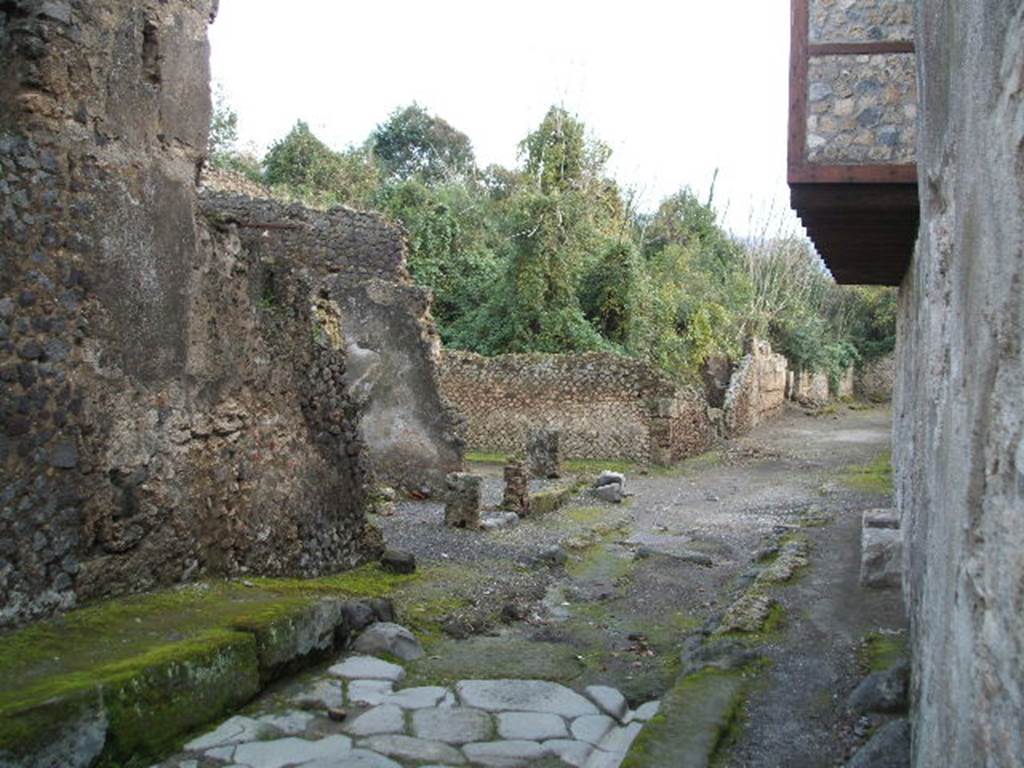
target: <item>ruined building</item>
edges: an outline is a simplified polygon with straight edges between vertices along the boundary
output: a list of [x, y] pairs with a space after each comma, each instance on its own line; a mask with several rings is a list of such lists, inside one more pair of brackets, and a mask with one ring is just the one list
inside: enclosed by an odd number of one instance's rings
[[1024, 327], [1024, 3], [1017, 0], [975, 2], [794, 0], [790, 178], [793, 202], [826, 263], [840, 282], [900, 285], [894, 427], [894, 459], [904, 544], [904, 591], [911, 620], [913, 657], [913, 762], [918, 767], [1019, 765], [1024, 751], [1024, 523]]
[[0, 4], [0, 480], [0, 627], [70, 607], [80, 600], [208, 575], [253, 573], [313, 575], [348, 567], [373, 554], [380, 542], [364, 521], [366, 487], [374, 471], [382, 480], [431, 485], [461, 464], [461, 452], [433, 383], [437, 339], [429, 322], [427, 300], [405, 275], [403, 236], [378, 216], [347, 211], [321, 213], [214, 195], [199, 203], [197, 180], [206, 150], [210, 111], [207, 28], [217, 7], [213, 0], [16, 0]]

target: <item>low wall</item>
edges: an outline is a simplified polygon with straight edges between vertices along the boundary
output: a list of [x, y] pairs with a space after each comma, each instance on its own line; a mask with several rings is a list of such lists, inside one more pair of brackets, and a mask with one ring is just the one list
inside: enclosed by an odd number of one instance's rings
[[725, 396], [724, 411], [725, 433], [730, 437], [744, 434], [758, 425], [779, 415], [784, 407], [787, 387], [787, 362], [784, 356], [774, 353], [767, 342], [754, 341], [732, 376]]
[[468, 446], [476, 450], [511, 454], [523, 452], [528, 430], [541, 427], [561, 429], [563, 455], [569, 458], [622, 458], [640, 462], [667, 463], [704, 451], [714, 440], [715, 433], [702, 392], [676, 385], [653, 367], [639, 361], [604, 353], [569, 355], [508, 355], [488, 358], [466, 352], [446, 351], [442, 356], [440, 383], [442, 394], [463, 418], [462, 435]]

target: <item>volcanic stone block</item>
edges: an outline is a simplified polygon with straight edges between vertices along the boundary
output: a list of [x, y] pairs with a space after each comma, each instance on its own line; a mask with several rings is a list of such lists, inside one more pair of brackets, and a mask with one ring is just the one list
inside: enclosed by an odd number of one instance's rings
[[561, 435], [559, 430], [539, 429], [529, 431], [527, 442], [527, 458], [530, 474], [535, 477], [548, 478], [559, 478], [561, 471], [561, 453], [560, 449]]
[[503, 508], [516, 512], [521, 516], [526, 516], [529, 512], [529, 476], [524, 462], [516, 460], [505, 466], [503, 472], [505, 485], [502, 504]]
[[445, 510], [445, 524], [451, 527], [457, 527], [477, 529], [480, 525], [481, 487], [482, 477], [466, 473], [452, 473], [447, 476], [448, 495]]

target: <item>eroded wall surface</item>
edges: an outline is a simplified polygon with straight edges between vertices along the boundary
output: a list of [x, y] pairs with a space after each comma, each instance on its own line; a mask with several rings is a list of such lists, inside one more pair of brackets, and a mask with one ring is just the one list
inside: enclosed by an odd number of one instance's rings
[[347, 395], [347, 353], [340, 334], [341, 302], [317, 276], [284, 263], [275, 277], [275, 312], [265, 308], [265, 266], [245, 250], [237, 232], [197, 219], [196, 177], [205, 150], [209, 116], [207, 25], [214, 7], [208, 0], [91, 0], [87, 2], [14, 0], [0, 6], [0, 230], [0, 626], [38, 617], [86, 599], [212, 574], [315, 574], [352, 565], [373, 548], [363, 523], [364, 453], [358, 434], [359, 409]]
[[901, 291], [894, 438], [898, 501], [905, 531], [905, 585], [911, 616], [913, 651], [913, 761], [916, 766], [1018, 766], [1024, 751], [1024, 555], [1024, 389], [1024, 248], [1024, 6], [1017, 0], [960, 3], [920, 0], [917, 11], [922, 111], [919, 151], [922, 224], [918, 249]]
[[347, 358], [345, 385], [361, 416], [361, 434], [368, 448], [368, 460], [377, 480], [402, 488], [442, 490], [446, 474], [462, 469], [462, 442], [456, 433], [454, 415], [439, 393], [437, 368], [441, 345], [429, 313], [430, 293], [413, 284], [406, 270], [407, 246], [402, 232], [377, 214], [338, 208], [328, 212], [312, 211], [301, 206], [210, 191], [203, 194], [203, 210], [208, 219], [234, 230], [247, 257], [261, 266], [264, 304], [273, 311], [275, 286], [282, 270], [292, 269], [313, 276], [323, 293], [340, 312], [340, 331]]
[[773, 352], [769, 343], [755, 340], [733, 374], [725, 397], [724, 410], [726, 432], [730, 437], [745, 434], [755, 427], [780, 415], [785, 405], [787, 364], [786, 357]]

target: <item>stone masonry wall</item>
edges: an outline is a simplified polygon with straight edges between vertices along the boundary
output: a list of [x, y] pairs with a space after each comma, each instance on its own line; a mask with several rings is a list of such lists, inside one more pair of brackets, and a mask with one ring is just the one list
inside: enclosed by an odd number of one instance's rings
[[941, 0], [919, 0], [917, 13], [922, 107], [919, 164], [922, 221], [918, 249], [901, 288], [894, 435], [898, 505], [903, 517], [905, 565], [904, 584], [911, 618], [913, 757], [914, 766], [1018, 766], [1024, 751], [1024, 558], [1024, 278], [1024, 4], [1016, 0], [952, 3]]
[[441, 392], [464, 420], [463, 434], [468, 446], [476, 450], [513, 454], [524, 452], [528, 430], [543, 427], [562, 430], [562, 455], [569, 458], [622, 458], [641, 462], [668, 463], [707, 449], [715, 437], [702, 393], [675, 385], [655, 369], [638, 361], [603, 353], [571, 355], [508, 355], [490, 358], [464, 352], [446, 351], [441, 360]]
[[908, 41], [914, 38], [913, 24], [914, 6], [913, 0], [809, 0], [809, 30], [811, 43], [873, 42], [884, 41]]
[[214, 8], [209, 0], [13, 0], [0, 5], [0, 231], [0, 609], [0, 627], [37, 617], [88, 599], [211, 574], [255, 573], [312, 575], [355, 564], [368, 550], [363, 514], [366, 473], [358, 431], [359, 409], [347, 395], [347, 357], [341, 334], [342, 303], [322, 276], [283, 261], [273, 273], [273, 307], [266, 306], [267, 270], [232, 227], [210, 226], [196, 216], [196, 176], [205, 152], [209, 115], [207, 26]]
[[413, 284], [406, 270], [407, 246], [402, 232], [379, 215], [341, 208], [320, 212], [271, 200], [260, 200], [208, 191], [202, 197], [205, 216], [236, 232], [245, 254], [261, 266], [264, 302], [272, 306], [279, 273], [291, 267], [319, 277], [321, 289], [340, 313], [340, 331], [347, 354], [346, 388], [361, 412], [361, 433], [369, 450], [368, 458], [376, 478], [393, 486], [414, 489], [426, 486], [435, 491], [443, 491], [446, 474], [462, 470], [462, 443], [455, 433], [453, 413], [439, 395], [437, 376], [440, 341], [430, 317], [428, 292]]
[[854, 390], [857, 397], [873, 402], [888, 402], [892, 400], [895, 375], [895, 353], [890, 353], [879, 358], [867, 361], [858, 366], [855, 375]]
[[761, 341], [753, 341], [748, 351], [733, 374], [725, 397], [724, 414], [726, 435], [734, 436], [745, 434], [758, 425], [778, 416], [785, 406], [787, 362], [784, 356], [773, 353], [769, 343]]

